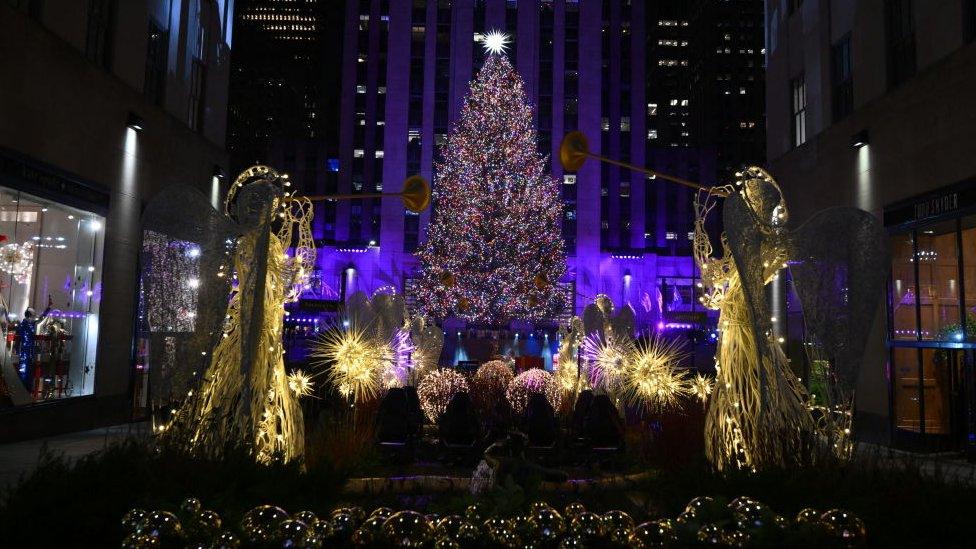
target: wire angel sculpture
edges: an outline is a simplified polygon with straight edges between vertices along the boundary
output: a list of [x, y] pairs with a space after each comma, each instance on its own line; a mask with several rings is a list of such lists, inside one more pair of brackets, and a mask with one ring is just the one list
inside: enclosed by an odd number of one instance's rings
[[[717, 378], [706, 417], [705, 434], [706, 455], [717, 469], [738, 468], [754, 470], [771, 466], [788, 466], [812, 459], [815, 444], [842, 458], [849, 454], [854, 385], [868, 329], [884, 282], [887, 257], [883, 231], [874, 216], [853, 208], [836, 208], [820, 212], [796, 231], [787, 231], [788, 213], [782, 191], [770, 175], [759, 167], [750, 167], [741, 174], [735, 186], [710, 189], [696, 197], [694, 253], [706, 291], [701, 301], [708, 307], [719, 310], [719, 347], [716, 359]], [[773, 339], [772, 320], [764, 288], [789, 266], [802, 304], [809, 352], [828, 352], [833, 362], [828, 374], [828, 408], [842, 413], [814, 413], [808, 393], [792, 370], [780, 343]], [[712, 246], [704, 223], [716, 204], [715, 197], [727, 195], [723, 210], [722, 257], [712, 257]]]
[[[182, 186], [161, 192], [148, 206], [143, 222], [144, 230], [165, 235], [169, 242], [189, 242], [197, 260], [193, 314], [177, 323], [187, 334], [183, 339], [172, 336], [162, 353], [150, 351], [150, 356], [179, 371], [190, 368], [189, 362], [176, 362], [171, 355], [179, 354], [184, 357], [198, 349], [201, 356], [210, 358], [200, 369], [203, 375], [173, 376], [182, 382], [161, 385], [172, 397], [188, 385], [187, 396], [168, 427], [167, 435], [190, 451], [218, 457], [229, 446], [242, 445], [250, 449], [258, 462], [301, 459], [304, 447], [303, 421], [297, 395], [290, 387], [283, 360], [282, 329], [285, 302], [297, 299], [315, 261], [315, 248], [311, 233], [312, 205], [308, 199], [290, 196], [287, 179], [268, 166], [253, 166], [241, 174], [228, 190], [222, 216], [212, 209], [200, 193]], [[148, 299], [146, 315], [152, 318], [154, 303]], [[156, 297], [156, 302], [167, 302], [168, 296]], [[288, 253], [295, 239], [293, 253]]]

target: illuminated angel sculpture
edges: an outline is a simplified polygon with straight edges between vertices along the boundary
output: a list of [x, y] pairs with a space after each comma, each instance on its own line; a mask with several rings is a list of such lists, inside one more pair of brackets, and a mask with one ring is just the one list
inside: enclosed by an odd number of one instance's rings
[[[304, 445], [303, 421], [296, 391], [290, 387], [283, 360], [282, 331], [285, 303], [297, 298], [314, 262], [315, 253], [311, 232], [312, 207], [309, 199], [290, 196], [287, 179], [266, 166], [255, 166], [242, 173], [228, 191], [224, 205], [224, 216], [208, 216], [206, 210], [192, 220], [173, 220], [169, 230], [175, 225], [206, 225], [183, 232], [198, 233], [199, 278], [195, 283], [199, 291], [195, 330], [203, 340], [216, 340], [199, 384], [192, 389], [167, 430], [189, 451], [218, 456], [227, 446], [242, 445], [250, 449], [259, 463], [278, 459], [289, 461], [302, 457]], [[226, 311], [219, 323], [202, 318], [219, 302], [225, 280], [232, 279], [229, 304], [223, 292]], [[173, 205], [162, 196], [148, 214], [155, 227], [161, 225], [174, 214], [162, 205]], [[223, 235], [227, 250], [218, 254], [213, 243]], [[203, 208], [190, 199], [184, 208]]]
[[[841, 457], [849, 456], [854, 387], [866, 337], [885, 277], [887, 256], [883, 230], [872, 214], [853, 208], [834, 208], [819, 212], [797, 230], [787, 231], [788, 210], [780, 188], [766, 171], [752, 166], [739, 175], [736, 184], [704, 191], [696, 201], [694, 253], [706, 291], [701, 301], [708, 307], [719, 310], [719, 348], [716, 360], [717, 377], [707, 413], [705, 431], [706, 454], [716, 469], [739, 468], [754, 470], [770, 466], [788, 466], [832, 454]], [[825, 381], [829, 389], [826, 403], [814, 403], [790, 366], [779, 340], [774, 339], [771, 314], [763, 288], [788, 267], [803, 309], [807, 353], [830, 364]], [[715, 196], [727, 196], [723, 208], [723, 256], [713, 259], [711, 243], [705, 229], [705, 220], [715, 204]]]
[[[721, 470], [730, 466], [755, 469], [767, 464], [785, 464], [802, 455], [805, 438], [812, 434], [814, 424], [806, 405], [802, 387], [790, 370], [786, 356], [767, 330], [758, 335], [733, 253], [723, 235], [723, 257], [711, 258], [712, 247], [704, 227], [714, 194], [708, 192], [704, 201], [696, 204], [697, 214], [694, 235], [694, 251], [704, 285], [708, 288], [704, 304], [720, 311], [718, 323], [720, 332], [716, 383], [706, 418], [705, 435], [706, 454], [715, 467]], [[732, 200], [741, 199], [754, 216], [762, 221], [761, 227], [768, 231], [781, 231], [786, 219], [785, 203], [774, 180], [758, 177], [740, 182], [739, 189], [725, 188], [729, 195], [724, 207], [729, 208]], [[786, 264], [785, 250], [774, 245], [760, 249], [763, 284], [772, 280]]]
[[[754, 470], [768, 466], [784, 467], [823, 458], [850, 458], [852, 447], [854, 392], [870, 327], [874, 320], [890, 264], [886, 234], [879, 220], [868, 212], [853, 207], [834, 207], [817, 212], [796, 230], [786, 230], [787, 208], [781, 189], [765, 170], [753, 166], [736, 175], [735, 185], [707, 188], [699, 183], [592, 153], [585, 135], [577, 131], [566, 134], [560, 148], [560, 162], [566, 171], [578, 171], [588, 158], [616, 165], [697, 190], [694, 253], [706, 294], [701, 299], [705, 306], [720, 311], [716, 382], [709, 395], [709, 383], [696, 381], [694, 393], [709, 400], [705, 431], [706, 455], [717, 469], [738, 468]], [[818, 366], [811, 373], [826, 390], [817, 400], [810, 396], [792, 371], [778, 339], [773, 340], [772, 316], [764, 287], [788, 267], [802, 313], [805, 352], [809, 362]], [[725, 199], [722, 209], [722, 256], [716, 259], [704, 223], [720, 197]], [[592, 345], [610, 366], [621, 362], [610, 345]]]

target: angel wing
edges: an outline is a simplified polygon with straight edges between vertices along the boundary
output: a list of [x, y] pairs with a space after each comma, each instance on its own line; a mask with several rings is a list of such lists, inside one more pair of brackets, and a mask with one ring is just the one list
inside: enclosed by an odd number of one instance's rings
[[414, 317], [410, 322], [410, 336], [415, 348], [414, 360], [415, 364], [415, 378], [419, 378], [423, 373], [436, 367], [439, 360], [444, 341], [444, 331], [432, 323], [428, 323], [423, 317]]
[[849, 397], [855, 386], [867, 339], [884, 287], [890, 263], [886, 234], [879, 220], [868, 212], [854, 208], [841, 207], [827, 209], [817, 213], [791, 235], [790, 269], [802, 307], [808, 347], [819, 357], [828, 361], [842, 392], [841, 396]]
[[609, 320], [609, 322], [614, 334], [628, 337], [634, 334], [635, 326], [635, 315], [632, 307], [628, 304], [624, 304], [619, 310], [615, 316]]
[[582, 319], [584, 334], [589, 335], [595, 333], [599, 335], [600, 339], [604, 338], [605, 325], [606, 317], [600, 307], [596, 303], [591, 303], [584, 308]]
[[351, 326], [363, 330], [367, 330], [371, 329], [375, 326], [373, 313], [369, 303], [369, 299], [363, 291], [358, 291], [349, 296], [345, 304], [346, 311], [346, 315]]
[[239, 231], [236, 224], [213, 208], [206, 197], [195, 188], [181, 185], [168, 187], [154, 196], [142, 215], [143, 243], [140, 257], [141, 267], [139, 310], [141, 352], [146, 355], [150, 375], [149, 394], [153, 404], [165, 404], [184, 397], [207, 366], [210, 351], [221, 336], [232, 278], [232, 261]]
[[[784, 264], [787, 245], [783, 230], [774, 230], [764, 222], [771, 214], [772, 208], [766, 206], [772, 201], [765, 199], [755, 201], [758, 206], [750, 206], [741, 193], [733, 193], [726, 200], [723, 210], [723, 220], [728, 242], [749, 308], [750, 320], [757, 342], [766, 342], [771, 329], [771, 316], [764, 289], [768, 279]], [[756, 347], [765, 358], [769, 358], [770, 349], [768, 345], [761, 344]]]
[[402, 296], [392, 293], [382, 293], [380, 294], [375, 294], [369, 304], [375, 319], [377, 335], [384, 341], [390, 341], [399, 329], [403, 327], [406, 315], [406, 309]]

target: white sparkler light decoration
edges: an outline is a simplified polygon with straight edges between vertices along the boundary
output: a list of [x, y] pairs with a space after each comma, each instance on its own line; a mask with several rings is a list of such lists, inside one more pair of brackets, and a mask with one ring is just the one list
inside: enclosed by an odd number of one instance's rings
[[483, 46], [487, 54], [503, 54], [509, 42], [509, 37], [507, 34], [497, 30], [493, 30], [486, 34], [482, 40]]

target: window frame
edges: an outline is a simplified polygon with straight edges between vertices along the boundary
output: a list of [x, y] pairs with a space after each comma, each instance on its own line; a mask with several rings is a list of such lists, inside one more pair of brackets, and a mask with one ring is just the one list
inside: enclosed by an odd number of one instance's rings
[[807, 122], [806, 118], [807, 106], [807, 97], [805, 79], [805, 75], [801, 72], [790, 80], [790, 96], [791, 148], [799, 147], [807, 142]]
[[853, 55], [851, 41], [851, 33], [849, 32], [831, 46], [831, 73], [832, 95], [832, 114], [834, 123], [853, 113]]

